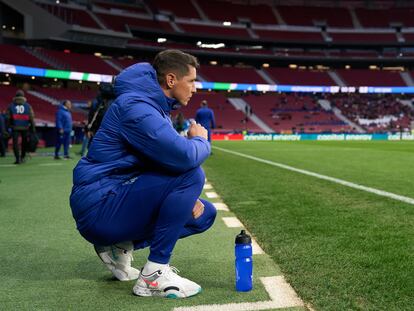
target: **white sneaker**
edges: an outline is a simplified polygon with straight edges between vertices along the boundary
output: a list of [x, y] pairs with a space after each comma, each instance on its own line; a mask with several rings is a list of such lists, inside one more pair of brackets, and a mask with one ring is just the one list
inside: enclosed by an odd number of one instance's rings
[[140, 296], [157, 296], [169, 298], [184, 298], [193, 296], [201, 292], [202, 288], [197, 284], [185, 278], [181, 277], [176, 273], [180, 272], [174, 267], [166, 265], [165, 268], [156, 271], [148, 275], [144, 275], [141, 273], [133, 289], [134, 294]]
[[96, 252], [102, 261], [117, 279], [121, 281], [128, 281], [138, 279], [140, 271], [138, 269], [131, 267], [131, 263], [133, 260], [132, 252], [134, 251], [132, 242], [126, 242], [110, 246], [103, 247], [99, 246], [94, 246]]

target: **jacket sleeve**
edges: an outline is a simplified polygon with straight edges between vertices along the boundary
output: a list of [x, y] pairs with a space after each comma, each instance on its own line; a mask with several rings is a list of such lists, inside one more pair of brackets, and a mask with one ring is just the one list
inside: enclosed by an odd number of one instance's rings
[[179, 135], [168, 121], [160, 116], [151, 113], [143, 115], [136, 119], [129, 118], [122, 123], [121, 135], [125, 138], [132, 147], [168, 171], [176, 173], [182, 173], [201, 165], [209, 155], [211, 150], [209, 142], [201, 137], [196, 137], [188, 139]]

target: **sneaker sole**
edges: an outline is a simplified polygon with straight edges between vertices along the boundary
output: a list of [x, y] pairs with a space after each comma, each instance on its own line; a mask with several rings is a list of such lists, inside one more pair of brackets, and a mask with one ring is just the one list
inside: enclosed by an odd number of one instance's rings
[[201, 287], [195, 291], [193, 292], [187, 293], [187, 296], [182, 293], [179, 294], [171, 293], [166, 294], [158, 290], [153, 290], [149, 289], [138, 286], [133, 288], [133, 291], [134, 295], [142, 297], [163, 297], [171, 299], [179, 299], [188, 298], [196, 295], [202, 292], [202, 288]]

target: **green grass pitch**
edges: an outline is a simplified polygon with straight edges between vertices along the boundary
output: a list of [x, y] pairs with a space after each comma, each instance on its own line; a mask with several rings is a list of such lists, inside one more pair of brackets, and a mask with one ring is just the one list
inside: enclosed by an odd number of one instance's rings
[[[254, 290], [248, 293], [237, 293], [234, 288], [234, 238], [241, 229], [227, 228], [220, 217], [234, 215], [229, 212], [220, 212], [213, 227], [206, 233], [179, 241], [175, 250], [171, 264], [180, 269], [182, 275], [200, 283], [204, 291], [198, 296], [182, 300], [176, 300], [157, 298], [137, 297], [132, 294], [133, 282], [121, 282], [114, 280], [95, 254], [91, 245], [82, 239], [76, 230], [71, 214], [68, 200], [72, 182], [72, 170], [77, 160], [67, 161], [56, 161], [49, 157], [34, 157], [22, 166], [12, 166], [13, 158], [0, 158], [0, 244], [2, 248], [0, 255], [0, 310], [171, 310], [175, 307], [206, 304], [265, 301], [270, 299], [258, 277], [280, 275], [280, 270], [267, 255], [254, 256], [255, 271]], [[139, 268], [145, 263], [148, 250], [135, 251], [133, 265]]]
[[[183, 275], [200, 283], [204, 290], [201, 295], [185, 300], [174, 300], [136, 297], [132, 295], [133, 282], [118, 282], [113, 279], [94, 253], [92, 248], [76, 231], [68, 203], [73, 167], [77, 161], [55, 161], [50, 157], [35, 157], [23, 166], [9, 166], [13, 158], [0, 158], [0, 261], [0, 310], [171, 310], [175, 307], [219, 303], [264, 301], [269, 299], [258, 277], [283, 274], [304, 301], [312, 304], [316, 310], [411, 310], [414, 303], [414, 206], [361, 191], [214, 150], [214, 154], [204, 165], [207, 177], [224, 202], [230, 207], [231, 212], [220, 212], [213, 228], [204, 234], [179, 241], [171, 263], [178, 267]], [[213, 142], [216, 146], [386, 191], [414, 198], [414, 142]], [[220, 217], [236, 215], [254, 235], [267, 254], [255, 256], [255, 289], [249, 293], [237, 293], [234, 289], [233, 239], [240, 229], [227, 229]], [[145, 250], [136, 252], [134, 266], [141, 267], [145, 262], [147, 254]]]
[[[296, 290], [299, 296], [319, 310], [414, 310], [414, 206], [380, 196], [300, 174], [222, 152], [216, 149], [213, 156], [205, 165], [206, 172], [222, 198], [247, 227], [254, 233], [266, 252], [278, 263], [287, 279]], [[414, 142], [215, 142], [216, 146], [355, 183], [414, 198]]]

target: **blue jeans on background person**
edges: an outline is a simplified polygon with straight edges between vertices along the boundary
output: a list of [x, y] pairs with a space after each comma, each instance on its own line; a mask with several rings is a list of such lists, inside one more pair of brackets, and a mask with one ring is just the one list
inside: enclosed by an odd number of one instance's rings
[[81, 156], [85, 156], [87, 148], [89, 144], [89, 139], [87, 135], [85, 133], [83, 137], [81, 150], [80, 152]]
[[64, 150], [64, 155], [65, 157], [69, 157], [69, 148], [71, 135], [71, 132], [64, 132], [63, 134], [58, 132], [57, 134], [57, 138], [55, 148], [55, 157], [58, 157], [59, 155], [60, 149], [62, 144], [63, 144]]

